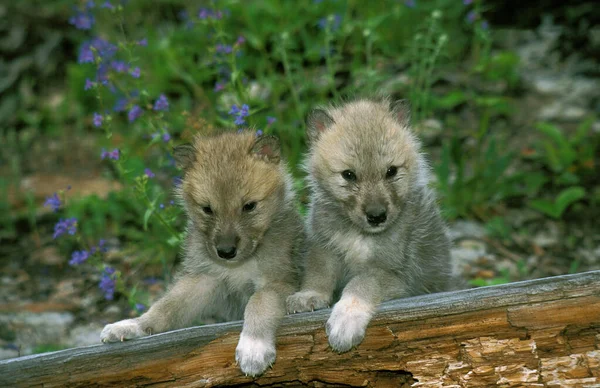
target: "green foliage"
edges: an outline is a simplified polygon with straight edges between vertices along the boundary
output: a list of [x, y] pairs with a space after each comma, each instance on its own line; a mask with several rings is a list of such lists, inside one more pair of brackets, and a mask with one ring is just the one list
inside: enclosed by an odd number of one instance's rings
[[[170, 155], [173, 146], [189, 141], [195, 133], [208, 134], [239, 128], [230, 112], [232, 106], [249, 105], [246, 127], [279, 136], [301, 198], [298, 206], [304, 215], [307, 195], [300, 164], [307, 148], [302, 121], [311, 107], [380, 91], [395, 98], [410, 98], [415, 129], [423, 120], [435, 117], [442, 121], [441, 148], [432, 159], [444, 212], [449, 219], [477, 217], [486, 221], [487, 228], [495, 237], [510, 239], [510, 228], [499, 214], [509, 201], [521, 202], [553, 218], [561, 218], [572, 203], [584, 201], [587, 192], [600, 204], [600, 190], [594, 187], [594, 168], [598, 163], [598, 136], [591, 133], [592, 118], [582, 123], [572, 136], [549, 122], [537, 125], [544, 138], [536, 147], [536, 154], [521, 160], [517, 149], [511, 149], [506, 127], [500, 124], [516, 112], [512, 93], [520, 85], [517, 54], [492, 48], [492, 34], [481, 16], [485, 2], [475, 1], [466, 7], [461, 1], [447, 0], [417, 1], [414, 8], [407, 1], [298, 1], [268, 0], [247, 4], [238, 0], [202, 2], [210, 12], [222, 11], [222, 17], [200, 17], [197, 5], [177, 0], [154, 2], [130, 0], [112, 8], [93, 8], [95, 20], [92, 30], [73, 31], [60, 35], [78, 49], [65, 69], [67, 88], [53, 104], [20, 104], [33, 94], [27, 72], [21, 72], [16, 82], [20, 95], [12, 94], [0, 104], [0, 113], [17, 109], [20, 129], [0, 127], [0, 140], [15, 152], [0, 154], [1, 164], [10, 166], [11, 180], [22, 176], [26, 153], [40, 133], [49, 137], [68, 139], [92, 135], [98, 144], [90, 159], [100, 159], [101, 149], [120, 151], [118, 160], [104, 158], [105, 177], [119, 182], [122, 189], [102, 198], [90, 196], [65, 203], [57, 217], [76, 217], [78, 230], [76, 238], [57, 240], [64, 252], [92, 249], [99, 239], [114, 238], [119, 242], [127, 264], [114, 260], [116, 272], [107, 274], [108, 265], [101, 255], [95, 255], [84, 264], [108, 275], [132, 308], [148, 299], [146, 287], [139, 282], [140, 266], [158, 264], [168, 274], [185, 234], [182, 210], [170, 202], [175, 199], [173, 178], [180, 175]], [[115, 56], [102, 58], [96, 51], [91, 63], [78, 63], [81, 48], [96, 36], [118, 47]], [[63, 25], [72, 11], [72, 2], [38, 3], [52, 15], [59, 15]], [[65, 63], [61, 56], [49, 58], [52, 51], [50, 35], [47, 43], [39, 43], [41, 60]], [[466, 72], [468, 80], [436, 89], [436, 85], [447, 83], [442, 74]], [[2, 233], [14, 234], [13, 220], [0, 202]], [[128, 64], [127, 72], [110, 68], [105, 80], [99, 70], [117, 60]], [[33, 231], [37, 228], [33, 200], [25, 214]], [[0, 177], [0, 196], [7, 198], [12, 181]], [[154, 105], [162, 94], [169, 100], [169, 110], [155, 110]], [[510, 281], [508, 273], [497, 279], [479, 281], [478, 285]], [[128, 116], [135, 105], [144, 113], [132, 120]], [[94, 113], [103, 116], [100, 126], [93, 125]], [[490, 84], [507, 86], [496, 93]], [[130, 74], [137, 66], [140, 70], [139, 79]], [[469, 22], [465, 17], [472, 12], [478, 17]], [[476, 117], [465, 121], [465, 111]], [[75, 3], [80, 11], [86, 2]], [[145, 37], [148, 46], [138, 44]], [[92, 86], [84, 91], [87, 80]]]
[[442, 198], [442, 206], [448, 218], [465, 217], [471, 214], [475, 214], [485, 218], [489, 206], [507, 198], [514, 194], [514, 183], [505, 176], [514, 157], [514, 153], [505, 151], [497, 138], [492, 136], [485, 142], [482, 138], [475, 147], [468, 149], [457, 136], [453, 136], [449, 141], [442, 145], [441, 159], [435, 170], [438, 178], [438, 185]]
[[562, 190], [554, 201], [543, 199], [537, 199], [530, 201], [529, 206], [547, 215], [556, 219], [560, 219], [562, 215], [568, 206], [580, 200], [585, 197], [585, 189], [579, 186], [575, 186]]

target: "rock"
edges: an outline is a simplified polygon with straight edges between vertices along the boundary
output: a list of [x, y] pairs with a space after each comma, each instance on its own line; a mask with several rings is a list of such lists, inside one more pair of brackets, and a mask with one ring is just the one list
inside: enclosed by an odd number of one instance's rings
[[485, 236], [487, 232], [484, 226], [479, 223], [473, 221], [465, 220], [459, 220], [449, 225], [448, 231], [448, 235], [452, 241], [456, 241], [465, 238], [481, 238]]
[[18, 349], [11, 348], [7, 347], [3, 347], [1, 348], [0, 349], [0, 360], [2, 360], [19, 357], [21, 355]]
[[64, 265], [68, 261], [65, 256], [59, 253], [57, 246], [47, 246], [36, 250], [30, 256], [32, 261], [45, 265], [53, 266], [57, 266]]
[[559, 236], [560, 234], [558, 226], [553, 222], [548, 222], [545, 229], [535, 234], [535, 235], [532, 239], [533, 243], [543, 248], [553, 246], [559, 244]]
[[88, 324], [75, 326], [71, 330], [68, 338], [66, 339], [65, 344], [70, 347], [76, 347], [100, 344], [100, 333], [103, 328], [103, 325], [96, 323], [90, 323]]
[[471, 270], [467, 270], [478, 266], [478, 261], [487, 255], [487, 247], [485, 243], [479, 240], [460, 240], [455, 246], [451, 248], [450, 255], [451, 253], [452, 274], [463, 274]]
[[75, 319], [72, 313], [66, 312], [50, 312], [36, 313], [20, 312], [18, 313], [10, 313], [0, 314], [0, 326], [3, 326], [14, 333], [15, 337], [11, 342], [21, 348], [21, 355], [32, 354], [36, 346], [48, 344], [60, 344], [64, 343], [68, 333], [68, 329]]

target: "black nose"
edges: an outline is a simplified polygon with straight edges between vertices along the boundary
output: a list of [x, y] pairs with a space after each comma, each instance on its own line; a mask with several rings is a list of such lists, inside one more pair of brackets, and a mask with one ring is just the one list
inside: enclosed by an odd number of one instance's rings
[[386, 210], [382, 205], [377, 205], [373, 206], [368, 206], [365, 210], [366, 215], [368, 223], [372, 226], [377, 226], [382, 223], [386, 221], [387, 217]]
[[235, 257], [236, 255], [236, 251], [237, 251], [235, 246], [218, 246], [217, 249], [218, 256], [225, 259], [231, 259]]

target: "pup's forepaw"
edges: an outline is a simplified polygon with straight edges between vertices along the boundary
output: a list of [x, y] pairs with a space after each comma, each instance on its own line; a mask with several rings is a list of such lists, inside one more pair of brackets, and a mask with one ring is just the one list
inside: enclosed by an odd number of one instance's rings
[[317, 310], [329, 307], [329, 301], [326, 295], [324, 295], [315, 291], [309, 291], [301, 291], [294, 294], [288, 297], [286, 302], [288, 314]]
[[244, 374], [254, 377], [261, 374], [274, 363], [276, 355], [275, 344], [269, 341], [261, 338], [252, 337], [242, 333], [236, 349], [236, 360], [240, 368]]
[[334, 307], [331, 315], [326, 324], [326, 331], [331, 348], [335, 351], [340, 352], [345, 352], [361, 343], [364, 337], [366, 328], [372, 316], [373, 308], [367, 303], [355, 297], [347, 297], [341, 299]]
[[102, 331], [100, 335], [101, 341], [105, 343], [112, 342], [123, 341], [127, 339], [131, 339], [141, 337], [147, 335], [147, 334], [142, 328], [137, 319], [127, 319], [115, 323], [106, 325]]

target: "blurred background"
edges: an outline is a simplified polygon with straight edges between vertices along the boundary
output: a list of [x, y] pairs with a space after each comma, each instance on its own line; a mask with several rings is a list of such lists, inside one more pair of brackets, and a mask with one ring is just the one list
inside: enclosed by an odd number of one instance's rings
[[473, 287], [600, 269], [600, 177], [597, 171], [600, 160], [600, 10], [595, 1], [406, 0], [236, 1], [123, 0], [67, 1], [24, 0], [0, 3], [0, 359], [97, 343], [102, 325], [142, 313], [165, 290], [179, 261], [179, 246], [184, 236], [184, 217], [172, 194], [180, 176], [169, 153], [173, 146], [189, 141], [194, 134], [245, 129], [279, 136], [296, 180], [302, 212], [308, 198], [300, 165], [305, 151], [304, 118], [312, 106], [378, 93], [411, 100], [413, 126], [428, 153], [440, 202], [454, 244], [452, 253], [457, 269]]

